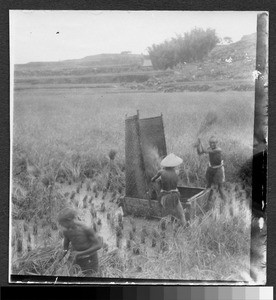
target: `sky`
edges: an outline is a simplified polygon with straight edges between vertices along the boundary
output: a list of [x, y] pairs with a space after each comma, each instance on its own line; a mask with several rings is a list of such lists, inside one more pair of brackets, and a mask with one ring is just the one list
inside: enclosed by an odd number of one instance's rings
[[10, 49], [11, 63], [19, 64], [37, 61], [56, 61], [81, 58], [86, 56], [104, 53], [120, 53], [124, 51], [130, 51], [135, 54], [147, 54], [148, 47], [189, 31], [196, 27], [205, 29], [210, 28], [215, 29], [219, 38], [227, 36], [231, 37], [234, 42], [239, 40], [242, 36], [256, 32], [257, 11], [246, 11], [242, 12], [234, 11], [225, 12], [221, 11], [202, 12], [190, 11], [69, 11], [41, 11], [19, 10], [10, 10]]

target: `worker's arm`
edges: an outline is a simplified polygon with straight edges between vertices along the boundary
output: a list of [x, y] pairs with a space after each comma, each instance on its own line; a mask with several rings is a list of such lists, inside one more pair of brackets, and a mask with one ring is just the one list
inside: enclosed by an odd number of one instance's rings
[[103, 244], [103, 238], [101, 237], [97, 237], [93, 230], [92, 229], [88, 229], [90, 230], [87, 230], [87, 234], [88, 238], [90, 241], [92, 245], [91, 247], [83, 251], [76, 251], [76, 253], [75, 257], [77, 258], [80, 256], [92, 254], [96, 251], [102, 248]]
[[201, 142], [200, 138], [198, 138], [198, 142], [196, 146], [198, 155], [200, 155], [208, 153], [207, 150], [205, 150]]
[[162, 170], [158, 171], [156, 175], [150, 180], [153, 182], [157, 180], [155, 179], [158, 179], [161, 175], [161, 171]]

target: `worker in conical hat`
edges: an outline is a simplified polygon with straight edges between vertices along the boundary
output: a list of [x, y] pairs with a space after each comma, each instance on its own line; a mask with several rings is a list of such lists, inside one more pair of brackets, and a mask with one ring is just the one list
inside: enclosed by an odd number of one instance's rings
[[176, 167], [180, 165], [183, 161], [181, 158], [172, 153], [168, 155], [161, 161], [161, 166], [164, 167]]
[[153, 182], [160, 178], [161, 178], [161, 205], [165, 210], [166, 214], [171, 214], [175, 217], [181, 222], [182, 226], [185, 226], [186, 224], [185, 214], [182, 206], [180, 200], [180, 194], [177, 188], [178, 180], [178, 176], [176, 172], [175, 167], [179, 166], [183, 161], [181, 158], [172, 153], [171, 153], [162, 160], [161, 163], [162, 169], [158, 171], [156, 175], [150, 180]]

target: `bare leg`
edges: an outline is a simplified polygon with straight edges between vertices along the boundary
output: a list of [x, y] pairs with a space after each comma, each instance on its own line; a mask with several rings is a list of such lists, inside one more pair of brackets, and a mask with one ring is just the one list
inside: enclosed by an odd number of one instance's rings
[[181, 201], [179, 201], [175, 209], [176, 211], [177, 217], [180, 221], [182, 226], [185, 227], [187, 223], [186, 220], [184, 211], [182, 206], [180, 202]]
[[210, 168], [208, 168], [206, 172], [206, 176], [205, 174], [206, 178], [207, 184], [206, 188], [211, 188], [213, 180], [213, 175]]
[[223, 190], [223, 188], [221, 183], [219, 183], [218, 186], [218, 190], [220, 195], [223, 201], [224, 200], [225, 202], [225, 196]]
[[[213, 189], [211, 189], [209, 195], [207, 202], [207, 207], [206, 208], [207, 210], [211, 209], [213, 205], [212, 201], [213, 199]], [[211, 188], [210, 186], [209, 188]]]
[[222, 201], [220, 203], [220, 213], [223, 213], [225, 207], [226, 201], [225, 203], [225, 198], [222, 187], [222, 184], [218, 184], [218, 191], [221, 197]]

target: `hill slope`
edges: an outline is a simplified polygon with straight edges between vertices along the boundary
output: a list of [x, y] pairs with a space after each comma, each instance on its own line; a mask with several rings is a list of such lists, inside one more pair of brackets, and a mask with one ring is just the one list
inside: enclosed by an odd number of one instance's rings
[[[240, 41], [226, 45], [217, 45], [203, 62], [179, 64], [172, 70], [161, 71], [147, 70], [142, 69], [143, 55], [125, 53], [119, 54], [102, 54], [84, 57], [85, 58], [55, 62], [36, 62], [15, 66], [15, 81], [16, 85], [28, 85], [32, 87], [42, 85], [58, 85], [56, 84], [87, 86], [99, 85], [115, 83], [127, 89], [135, 90], [174, 91], [181, 91], [192, 88], [192, 90], [209, 90], [210, 82], [214, 82], [210, 85], [221, 85], [220, 82], [224, 82], [228, 89], [230, 84], [232, 89], [240, 89], [239, 81], [247, 83], [241, 89], [249, 90], [253, 89], [252, 73], [255, 69], [256, 45], [256, 33], [242, 37]], [[198, 82], [201, 86], [194, 86]]]
[[79, 75], [94, 74], [106, 72], [111, 72], [128, 71], [139, 66], [143, 63], [143, 56], [136, 54], [100, 54], [85, 57], [80, 59], [76, 59], [60, 61], [56, 62], [32, 62], [25, 64], [19, 64], [15, 65], [15, 76], [44, 76], [67, 75]]
[[227, 59], [231, 57], [234, 61], [255, 60], [256, 54], [256, 33], [254, 33], [249, 35], [243, 36], [241, 40], [237, 42], [229, 44], [230, 45], [218, 45], [210, 52], [209, 56], [212, 60], [221, 59]]

